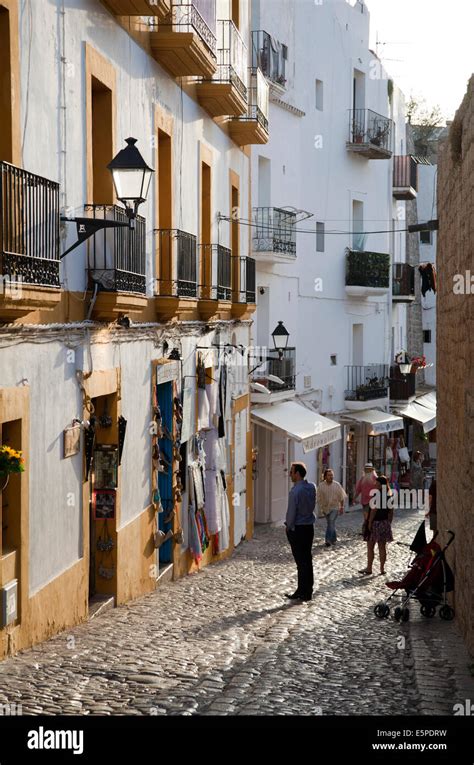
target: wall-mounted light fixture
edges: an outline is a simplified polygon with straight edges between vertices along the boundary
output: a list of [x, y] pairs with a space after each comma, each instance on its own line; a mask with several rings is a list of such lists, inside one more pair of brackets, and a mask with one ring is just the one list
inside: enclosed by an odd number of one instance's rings
[[78, 240], [60, 256], [63, 258], [69, 253], [98, 231], [105, 228], [114, 228], [125, 227], [133, 230], [139, 205], [146, 201], [152, 174], [154, 170], [148, 166], [136, 146], [136, 138], [126, 138], [127, 147], [121, 150], [107, 166], [112, 175], [117, 198], [125, 207], [128, 222], [100, 219], [93, 219], [84, 217], [78, 218], [60, 218], [65, 222], [76, 222]]

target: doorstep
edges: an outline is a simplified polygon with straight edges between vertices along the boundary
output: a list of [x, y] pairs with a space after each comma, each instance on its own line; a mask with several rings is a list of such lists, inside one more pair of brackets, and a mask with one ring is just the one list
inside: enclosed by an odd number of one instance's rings
[[94, 595], [89, 601], [89, 620], [90, 620], [115, 607], [115, 599], [113, 596], [103, 595]]

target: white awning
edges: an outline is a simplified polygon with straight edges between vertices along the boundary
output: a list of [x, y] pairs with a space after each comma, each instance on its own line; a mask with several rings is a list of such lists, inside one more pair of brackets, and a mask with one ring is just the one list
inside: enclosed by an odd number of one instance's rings
[[367, 409], [365, 410], [355, 410], [344, 414], [344, 417], [354, 421], [368, 424], [372, 426], [371, 434], [374, 435], [403, 429], [403, 419], [386, 412], [382, 412], [378, 410]]
[[436, 393], [432, 392], [418, 398], [404, 407], [397, 410], [400, 415], [414, 420], [422, 424], [425, 434], [436, 428]]
[[268, 406], [255, 407], [251, 412], [251, 418], [254, 423], [275, 431], [283, 432], [290, 438], [302, 444], [304, 453], [310, 452], [342, 438], [340, 425], [336, 422], [316, 413], [294, 401], [287, 401]]
[[437, 403], [436, 392], [432, 392], [416, 398], [416, 403], [428, 408], [436, 412], [437, 407]]

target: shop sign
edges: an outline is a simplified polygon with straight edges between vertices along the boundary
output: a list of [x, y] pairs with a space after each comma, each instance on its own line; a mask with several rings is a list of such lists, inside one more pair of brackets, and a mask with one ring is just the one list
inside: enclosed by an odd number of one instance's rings
[[179, 375], [179, 362], [173, 361], [166, 363], [162, 364], [158, 364], [156, 368], [156, 381], [157, 385], [163, 384], [178, 379]]
[[340, 428], [335, 429], [331, 429], [303, 440], [302, 443], [304, 453], [307, 453], [321, 447], [323, 447], [340, 439], [341, 435]]
[[403, 423], [401, 420], [399, 424], [392, 421], [384, 423], [384, 422], [373, 424], [371, 433], [368, 435], [376, 435], [394, 431], [397, 430], [403, 429]]
[[80, 452], [81, 430], [80, 424], [66, 428], [63, 432], [63, 459], [68, 458], [77, 454]]

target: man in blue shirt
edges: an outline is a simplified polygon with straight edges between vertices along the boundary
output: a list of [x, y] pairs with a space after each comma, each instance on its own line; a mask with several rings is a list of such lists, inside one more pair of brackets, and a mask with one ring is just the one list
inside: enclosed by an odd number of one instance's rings
[[297, 566], [298, 582], [296, 591], [292, 594], [285, 594], [288, 598], [295, 600], [308, 601], [312, 599], [312, 594], [314, 581], [312, 559], [312, 545], [314, 533], [316, 494], [316, 485], [305, 480], [306, 472], [305, 464], [296, 462], [292, 464], [289, 475], [294, 485], [289, 494], [288, 505], [285, 523], [287, 536]]

